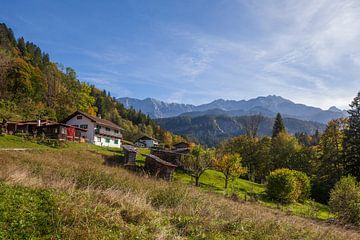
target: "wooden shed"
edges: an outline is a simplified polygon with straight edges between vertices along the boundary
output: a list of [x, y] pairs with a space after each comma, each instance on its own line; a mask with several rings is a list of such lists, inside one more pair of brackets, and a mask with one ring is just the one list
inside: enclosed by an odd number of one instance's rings
[[178, 153], [182, 153], [186, 154], [190, 152], [190, 144], [186, 142], [180, 142], [173, 145], [174, 150], [173, 148], [173, 150]]
[[127, 164], [135, 164], [136, 160], [137, 151], [133, 146], [129, 145], [123, 145], [122, 148], [123, 146], [124, 154], [124, 163]]
[[169, 150], [161, 149], [151, 149], [151, 154], [156, 156], [165, 161], [171, 163], [175, 165], [179, 166], [183, 165], [181, 163], [181, 157], [183, 154], [178, 152]]
[[149, 172], [150, 174], [158, 177], [171, 182], [173, 173], [176, 167], [176, 165], [170, 163], [163, 160], [156, 156], [155, 155], [149, 154], [150, 155], [146, 155], [145, 164], [145, 170]]

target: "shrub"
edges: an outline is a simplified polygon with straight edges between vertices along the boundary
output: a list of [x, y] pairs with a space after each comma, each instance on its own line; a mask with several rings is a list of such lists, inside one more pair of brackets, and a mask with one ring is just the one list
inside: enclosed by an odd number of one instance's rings
[[302, 172], [298, 171], [292, 170], [292, 172], [296, 178], [297, 184], [297, 199], [299, 202], [303, 202], [309, 198], [311, 190], [311, 187], [310, 180], [306, 174]]
[[310, 186], [310, 181], [306, 174], [301, 172], [284, 168], [285, 169], [278, 169], [270, 173], [267, 179], [268, 180], [267, 189], [267, 195], [272, 199], [279, 202], [283, 203], [287, 203], [301, 201], [305, 201], [309, 196], [311, 187]]
[[356, 225], [360, 225], [360, 184], [357, 182], [355, 177], [349, 176], [347, 177], [343, 177], [339, 180], [331, 191], [330, 196], [329, 204], [330, 208], [338, 217], [341, 220], [348, 223], [352, 223]]

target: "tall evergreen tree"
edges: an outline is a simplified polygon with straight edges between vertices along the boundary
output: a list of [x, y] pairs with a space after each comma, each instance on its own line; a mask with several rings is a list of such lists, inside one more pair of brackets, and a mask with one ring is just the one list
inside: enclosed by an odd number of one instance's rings
[[26, 45], [25, 41], [23, 37], [21, 37], [18, 39], [18, 43], [17, 45], [23, 57], [24, 56], [25, 56], [27, 52]]
[[284, 132], [286, 131], [284, 123], [282, 117], [280, 113], [277, 113], [273, 127], [272, 138], [273, 138], [277, 137], [279, 133]]
[[360, 181], [360, 91], [354, 99], [350, 105], [350, 109], [348, 110], [349, 116], [350, 114], [349, 121], [349, 126], [347, 130], [346, 128], [345, 135], [345, 159], [346, 163], [345, 168], [346, 172], [354, 176]]

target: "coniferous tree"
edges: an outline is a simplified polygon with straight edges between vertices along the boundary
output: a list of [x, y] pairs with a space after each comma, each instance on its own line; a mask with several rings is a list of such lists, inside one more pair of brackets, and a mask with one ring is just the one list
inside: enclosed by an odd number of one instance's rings
[[350, 114], [349, 121], [349, 126], [347, 130], [346, 128], [345, 135], [345, 159], [346, 163], [345, 168], [346, 172], [354, 176], [360, 181], [360, 91], [354, 99], [350, 105], [350, 110], [348, 110], [349, 116]]
[[26, 48], [26, 46], [25, 41], [23, 37], [21, 37], [18, 39], [18, 43], [17, 45], [23, 57], [24, 56], [25, 56], [27, 51]]
[[285, 129], [285, 127], [282, 117], [280, 113], [277, 113], [273, 127], [272, 138], [273, 138], [277, 137], [279, 133], [287, 131]]

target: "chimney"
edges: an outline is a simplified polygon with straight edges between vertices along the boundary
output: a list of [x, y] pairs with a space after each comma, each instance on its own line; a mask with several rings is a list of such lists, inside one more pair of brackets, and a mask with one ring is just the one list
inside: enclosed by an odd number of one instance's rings
[[101, 118], [101, 115], [99, 114], [98, 113], [98, 118], [102, 119]]
[[41, 120], [39, 118], [37, 121], [37, 126], [41, 126]]

